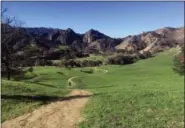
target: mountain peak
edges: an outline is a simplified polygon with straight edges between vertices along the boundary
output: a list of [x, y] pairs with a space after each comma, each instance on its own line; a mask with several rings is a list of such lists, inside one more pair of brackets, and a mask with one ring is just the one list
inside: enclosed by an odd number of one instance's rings
[[94, 29], [91, 29], [85, 33], [92, 33], [90, 34], [97, 33], [101, 33], [99, 31]]
[[73, 29], [69, 28], [67, 28], [66, 31], [70, 32], [74, 32]]

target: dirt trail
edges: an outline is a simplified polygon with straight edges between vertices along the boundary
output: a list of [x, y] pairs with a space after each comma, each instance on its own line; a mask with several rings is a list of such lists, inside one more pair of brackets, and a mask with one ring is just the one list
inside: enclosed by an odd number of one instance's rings
[[87, 102], [90, 95], [91, 96], [92, 95], [90, 92], [82, 90], [73, 90], [66, 100], [63, 100], [55, 102], [52, 103], [41, 107], [35, 110], [31, 113], [29, 113], [11, 120], [6, 121], [2, 124], [2, 128], [76, 128], [77, 125], [75, 125], [84, 119], [80, 116], [80, 112]]
[[79, 77], [77, 75], [76, 77], [72, 77], [68, 79], [68, 83], [70, 83], [74, 86], [75, 86], [75, 82], [72, 80]]

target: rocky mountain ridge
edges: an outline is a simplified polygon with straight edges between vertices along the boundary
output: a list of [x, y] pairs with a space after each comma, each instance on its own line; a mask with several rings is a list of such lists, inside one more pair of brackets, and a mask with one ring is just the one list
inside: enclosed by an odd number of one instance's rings
[[118, 49], [121, 50], [125, 50], [131, 52], [138, 52], [149, 51], [153, 53], [159, 52], [170, 48], [175, 47], [180, 44], [184, 43], [184, 27], [179, 28], [166, 27], [152, 31], [145, 32], [137, 35], [124, 37], [125, 38], [112, 38], [96, 30], [92, 29], [91, 29], [83, 34], [80, 34], [75, 32], [71, 29], [69, 28], [65, 30], [60, 29], [46, 28], [24, 28], [25, 30], [35, 38], [37, 38], [36, 43], [41, 43], [45, 45], [49, 48], [53, 48], [57, 47], [62, 44], [63, 45], [67, 45], [72, 47], [80, 51], [93, 52], [98, 52], [113, 51]]

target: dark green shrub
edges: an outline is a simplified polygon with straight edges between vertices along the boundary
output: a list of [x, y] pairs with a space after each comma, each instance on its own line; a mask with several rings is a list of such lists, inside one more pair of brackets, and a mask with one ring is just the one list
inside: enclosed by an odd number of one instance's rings
[[146, 59], [152, 57], [152, 53], [148, 51], [144, 51], [143, 53], [139, 53], [139, 58], [142, 59]]
[[85, 70], [80, 69], [82, 70], [79, 71], [86, 73], [92, 74], [94, 71], [93, 69]]
[[69, 66], [66, 68], [69, 70], [71, 70], [71, 67]]
[[130, 64], [135, 63], [138, 59], [139, 58], [135, 55], [129, 55], [119, 54], [115, 56], [113, 56], [108, 58], [108, 63], [111, 64], [120, 64], [118, 65]]
[[173, 59], [174, 63], [173, 70], [177, 73], [181, 75], [184, 75], [184, 67], [185, 69], [184, 62], [184, 44], [181, 49], [181, 52], [179, 54], [175, 55], [174, 60]]
[[51, 60], [39, 59], [38, 58], [35, 62], [35, 65], [38, 66], [52, 66], [53, 64]]
[[33, 72], [33, 67], [31, 67], [27, 70], [30, 72]]
[[102, 65], [102, 62], [99, 60], [80, 60], [82, 61], [76, 60], [67, 60], [69, 61], [65, 61], [64, 64], [65, 67], [69, 67], [69, 66], [73, 68], [76, 67], [91, 67], [98, 66]]

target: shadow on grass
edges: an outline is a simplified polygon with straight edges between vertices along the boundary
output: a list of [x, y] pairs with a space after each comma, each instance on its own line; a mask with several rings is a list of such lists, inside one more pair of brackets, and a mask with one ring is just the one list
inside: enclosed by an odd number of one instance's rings
[[29, 76], [27, 76], [23, 74], [16, 75], [12, 76], [13, 79], [17, 81], [26, 80], [32, 79], [37, 77], [37, 74], [33, 73]]
[[41, 85], [49, 87], [58, 88], [54, 86], [49, 84], [39, 83], [40, 82], [36, 83], [38, 82], [33, 83], [36, 84]]
[[85, 71], [81, 70], [81, 72], [91, 74], [93, 73], [93, 70]]
[[102, 88], [107, 88], [116, 87], [116, 85], [111, 85], [109, 86], [104, 86], [96, 87], [98, 86], [92, 87], [89, 88], [88, 86], [87, 89], [91, 89]]
[[30, 100], [33, 101], [49, 102], [54, 101], [64, 101], [69, 100], [83, 98], [90, 97], [93, 95], [79, 95], [64, 97], [52, 96], [38, 95], [34, 96], [24, 95], [6, 95], [2, 94], [1, 97], [1, 99], [9, 99], [20, 100], [26, 102], [30, 102]]
[[55, 72], [61, 75], [66, 76], [63, 72]]
[[47, 84], [36, 82], [29, 82], [31, 81], [27, 82], [28, 83], [36, 84], [49, 87], [56, 88], [58, 88], [53, 85]]

